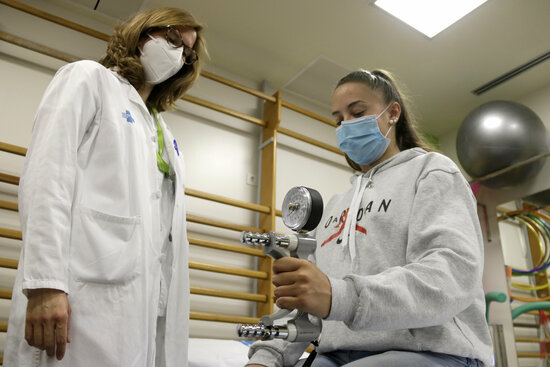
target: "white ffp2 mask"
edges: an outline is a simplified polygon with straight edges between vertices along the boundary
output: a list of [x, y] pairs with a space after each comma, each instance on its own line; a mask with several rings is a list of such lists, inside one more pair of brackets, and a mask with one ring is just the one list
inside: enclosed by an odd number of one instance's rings
[[151, 39], [150, 41], [146, 42], [141, 50], [140, 60], [144, 70], [146, 82], [153, 84], [158, 84], [166, 80], [177, 73], [185, 63], [182, 57], [183, 51], [183, 47], [175, 48], [170, 45], [164, 38], [156, 38], [149, 35]]

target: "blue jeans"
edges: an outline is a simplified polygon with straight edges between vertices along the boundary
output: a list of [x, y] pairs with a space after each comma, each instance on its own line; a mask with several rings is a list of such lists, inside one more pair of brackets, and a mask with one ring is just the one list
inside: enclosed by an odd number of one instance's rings
[[[445, 354], [428, 352], [416, 352], [398, 351], [376, 352], [354, 351], [336, 351], [317, 355], [311, 367], [337, 367], [341, 366], [350, 367], [404, 367], [408, 366], [421, 367], [484, 367], [483, 363], [477, 360]], [[294, 367], [301, 367], [306, 360], [302, 358]]]

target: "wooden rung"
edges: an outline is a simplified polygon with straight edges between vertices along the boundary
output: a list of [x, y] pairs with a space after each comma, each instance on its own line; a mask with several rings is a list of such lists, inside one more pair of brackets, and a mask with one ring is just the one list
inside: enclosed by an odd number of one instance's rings
[[19, 155], [24, 156], [26, 155], [27, 149], [23, 147], [6, 143], [2, 142], [0, 142], [0, 151], [2, 151]]
[[12, 290], [0, 289], [0, 299], [11, 299], [12, 297]]
[[238, 200], [233, 199], [222, 196], [209, 193], [198, 190], [187, 188], [185, 188], [185, 193], [186, 195], [200, 198], [221, 203], [230, 205], [259, 212], [269, 214], [271, 209], [268, 206], [256, 204]]
[[9, 184], [18, 185], [19, 183], [19, 177], [16, 176], [3, 173], [0, 173], [0, 182], [8, 183]]
[[264, 127], [266, 126], [266, 122], [256, 117], [248, 115], [244, 113], [222, 106], [200, 98], [189, 95], [185, 95], [181, 98], [184, 100], [218, 112], [220, 112], [239, 119], [258, 125]]
[[11, 239], [22, 240], [22, 233], [21, 231], [4, 228], [0, 228], [0, 237], [9, 238]]
[[262, 228], [255, 227], [236, 224], [212, 219], [191, 214], [188, 213], [186, 216], [188, 222], [198, 223], [201, 224], [208, 225], [221, 228], [238, 231], [259, 232], [263, 232]]
[[14, 202], [4, 201], [5, 200], [0, 200], [0, 209], [4, 209], [13, 211], [17, 212], [18, 210], [18, 203]]
[[534, 352], [518, 352], [517, 354], [518, 358], [539, 358], [547, 356], [545, 357], [550, 357], [550, 353], [548, 353], [545, 355], [540, 353]]
[[189, 244], [205, 247], [221, 250], [250, 255], [261, 257], [267, 256], [261, 250], [253, 248], [242, 246], [229, 244], [213, 241], [192, 237], [188, 237]]
[[251, 324], [255, 324], [259, 322], [259, 318], [248, 317], [240, 316], [234, 316], [218, 314], [214, 314], [199, 312], [190, 312], [190, 319], [194, 320], [211, 321], [234, 323]]
[[272, 96], [251, 88], [243, 85], [209, 72], [202, 70], [201, 72], [201, 76], [215, 81], [228, 86], [242, 91], [248, 93], [257, 97], [269, 101], [274, 102], [277, 100]]
[[0, 267], [10, 268], [13, 269], [17, 269], [18, 263], [18, 261], [13, 259], [1, 258], [0, 259]]
[[73, 22], [65, 19], [61, 17], [51, 14], [41, 10], [19, 2], [10, 0], [3, 0], [2, 3], [6, 5], [27, 13], [43, 19], [60, 25], [91, 36], [99, 39], [105, 41], [109, 41], [109, 35], [102, 33], [91, 28], [86, 27], [78, 23]]
[[539, 343], [543, 342], [546, 343], [550, 343], [550, 339], [540, 340], [540, 338], [534, 338], [520, 337], [516, 337], [515, 340], [516, 342], [521, 343]]
[[337, 123], [320, 115], [314, 113], [310, 111], [304, 109], [289, 102], [283, 100], [282, 102], [282, 106], [289, 109], [302, 114], [309, 117], [324, 123], [333, 127], [337, 127]]
[[192, 269], [221, 273], [233, 275], [242, 276], [260, 279], [267, 279], [268, 277], [267, 272], [236, 268], [232, 267], [222, 266], [203, 263], [189, 261], [189, 268]]
[[540, 326], [540, 325], [528, 323], [524, 323], [516, 322], [512, 324], [514, 325], [512, 326], [516, 327], [531, 328], [539, 328]]
[[[0, 31], [0, 38], [1, 40], [29, 50], [61, 60], [69, 63], [74, 62], [79, 60], [79, 58], [53, 49], [45, 46], [42, 44], [25, 39]], [[19, 154], [14, 152], [12, 153]]]
[[218, 297], [236, 299], [258, 302], [267, 302], [267, 296], [265, 295], [249, 293], [229, 291], [214, 289], [205, 288], [197, 287], [190, 287], [190, 293], [194, 294]]
[[345, 155], [339, 148], [309, 137], [305, 135], [297, 133], [288, 129], [280, 127], [277, 132], [294, 138], [299, 140], [316, 146], [332, 152], [341, 155]]

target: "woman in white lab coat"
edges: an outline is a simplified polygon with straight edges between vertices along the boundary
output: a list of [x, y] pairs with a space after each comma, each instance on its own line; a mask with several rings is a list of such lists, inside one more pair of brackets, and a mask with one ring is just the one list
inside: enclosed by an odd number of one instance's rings
[[13, 296], [4, 361], [5, 366], [186, 366], [189, 311], [188, 243], [185, 223], [183, 158], [177, 144], [160, 115], [185, 93], [197, 79], [206, 50], [201, 34], [202, 26], [186, 11], [174, 8], [159, 8], [142, 12], [117, 27], [100, 62], [80, 61], [66, 65], [58, 71], [45, 93], [38, 110], [20, 184], [19, 201], [23, 239], [23, 246]]

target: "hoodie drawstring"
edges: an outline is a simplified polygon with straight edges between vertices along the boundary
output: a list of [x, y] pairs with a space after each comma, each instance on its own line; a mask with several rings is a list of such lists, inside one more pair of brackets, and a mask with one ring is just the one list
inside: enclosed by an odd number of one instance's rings
[[357, 221], [357, 215], [363, 194], [366, 188], [372, 186], [372, 172], [369, 177], [369, 180], [366, 185], [362, 185], [363, 181], [363, 175], [359, 175], [356, 180], [355, 184], [355, 188], [352, 200], [348, 212], [344, 230], [343, 233], [343, 237], [342, 246], [344, 247], [348, 245], [351, 260], [353, 261], [356, 256], [356, 252], [355, 239], [356, 233], [355, 229]]
[[[374, 182], [372, 178], [374, 173], [374, 170], [371, 170], [369, 175], [368, 178], [367, 185], [366, 183], [366, 188], [373, 188], [374, 186]], [[364, 190], [363, 191], [364, 193]]]

